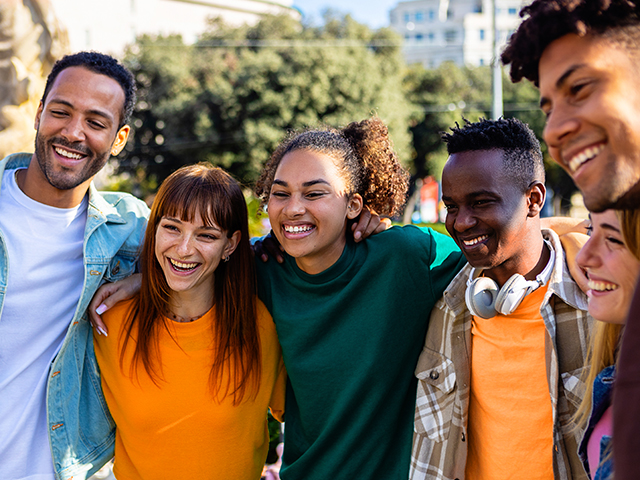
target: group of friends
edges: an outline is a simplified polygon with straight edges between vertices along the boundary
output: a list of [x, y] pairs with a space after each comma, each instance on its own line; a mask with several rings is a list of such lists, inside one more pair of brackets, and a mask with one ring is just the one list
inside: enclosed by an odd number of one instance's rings
[[539, 218], [546, 194], [543, 158], [539, 142], [528, 126], [516, 119], [464, 121], [442, 136], [450, 155], [441, 176], [448, 236], [415, 226], [391, 227], [379, 216], [393, 216], [403, 209], [409, 177], [396, 156], [384, 122], [375, 116], [339, 129], [324, 127], [289, 134], [266, 163], [254, 190], [268, 213], [274, 239], [283, 252], [265, 260], [251, 251], [245, 197], [239, 184], [222, 169], [202, 164], [179, 168], [161, 184], [151, 208], [129, 194], [96, 191], [92, 179], [127, 143], [136, 85], [130, 72], [110, 56], [85, 51], [61, 58], [50, 72], [35, 120], [35, 153], [8, 155], [0, 164], [0, 479], [61, 480], [88, 478], [115, 456], [114, 473], [118, 480], [204, 478], [247, 480], [260, 478], [268, 449], [267, 410], [286, 424], [281, 479], [580, 479], [636, 479], [640, 471], [636, 436], [640, 421], [640, 294], [635, 294], [640, 268], [640, 8], [638, 0], [536, 0], [521, 11], [524, 19], [501, 56], [515, 82], [525, 77], [540, 88], [540, 106], [547, 116], [544, 139], [553, 158], [572, 175], [590, 211], [590, 237], [581, 238], [576, 222]]

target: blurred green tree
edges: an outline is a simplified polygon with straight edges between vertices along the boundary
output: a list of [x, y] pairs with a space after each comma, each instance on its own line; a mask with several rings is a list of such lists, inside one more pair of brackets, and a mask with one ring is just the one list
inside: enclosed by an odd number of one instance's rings
[[[446, 147], [440, 139], [442, 133], [457, 123], [462, 124], [464, 118], [470, 121], [476, 121], [481, 117], [489, 118], [491, 113], [491, 72], [489, 67], [459, 67], [447, 61], [435, 69], [426, 70], [420, 65], [413, 65], [408, 68], [403, 84], [408, 100], [421, 110], [412, 116], [409, 127], [412, 135], [415, 154], [413, 165], [415, 177], [419, 179], [431, 174], [439, 180], [443, 165], [447, 160]], [[516, 117], [529, 125], [541, 140], [545, 121], [544, 115], [538, 107], [539, 91], [528, 82], [511, 83], [505, 74], [503, 81], [504, 117]], [[569, 198], [577, 189], [570, 178], [548, 155], [546, 145], [541, 141], [547, 173], [547, 186], [552, 188], [566, 206]]]
[[136, 77], [139, 99], [132, 121], [133, 137], [119, 158], [119, 172], [129, 172], [135, 194], [143, 195], [181, 165], [204, 161], [223, 167], [243, 183], [250, 183], [256, 179], [261, 167], [287, 131], [322, 124], [339, 126], [377, 114], [388, 124], [398, 154], [408, 163], [412, 157], [411, 138], [407, 126], [414, 109], [404, 94], [402, 83], [404, 66], [399, 47], [400, 39], [388, 29], [372, 30], [347, 16], [328, 14], [322, 27], [304, 26], [287, 16], [266, 16], [257, 25], [232, 27], [215, 18], [195, 45], [186, 46], [179, 37], [142, 37], [128, 49], [124, 60]]

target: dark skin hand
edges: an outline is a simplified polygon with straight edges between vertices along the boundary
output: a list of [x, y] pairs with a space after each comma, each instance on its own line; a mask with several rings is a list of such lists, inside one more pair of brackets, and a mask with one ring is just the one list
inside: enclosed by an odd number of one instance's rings
[[270, 257], [275, 259], [279, 263], [283, 263], [284, 259], [283, 255], [284, 251], [272, 231], [268, 235], [263, 238], [252, 243], [252, 248], [255, 256], [260, 258], [263, 262], [267, 262]]

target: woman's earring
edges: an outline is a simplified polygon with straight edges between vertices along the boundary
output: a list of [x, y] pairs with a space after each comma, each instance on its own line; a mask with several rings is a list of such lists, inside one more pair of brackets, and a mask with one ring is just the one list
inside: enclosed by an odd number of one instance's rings
[[230, 257], [230, 255], [228, 254], [224, 257], [223, 258], [223, 262], [228, 262]]

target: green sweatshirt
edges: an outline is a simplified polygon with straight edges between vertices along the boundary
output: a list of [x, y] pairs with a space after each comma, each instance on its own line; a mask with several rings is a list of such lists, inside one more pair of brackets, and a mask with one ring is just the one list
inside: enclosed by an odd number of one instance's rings
[[282, 480], [367, 480], [404, 480], [408, 477], [417, 382], [414, 376], [414, 370], [424, 342], [430, 311], [449, 283], [466, 261], [451, 238], [428, 229], [407, 226], [394, 227], [359, 244], [349, 241], [340, 259], [331, 267], [318, 275], [309, 275], [299, 269], [293, 258], [286, 256], [284, 266], [272, 261], [258, 264], [259, 294], [275, 321], [289, 378], [287, 389], [285, 420], [285, 445], [281, 475]]

